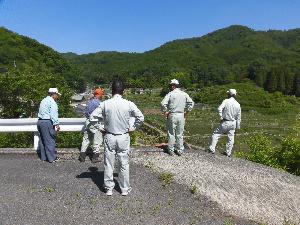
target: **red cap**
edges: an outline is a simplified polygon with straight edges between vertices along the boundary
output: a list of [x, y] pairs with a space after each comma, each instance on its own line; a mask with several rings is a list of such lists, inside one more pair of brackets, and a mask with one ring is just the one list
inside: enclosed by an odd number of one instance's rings
[[103, 89], [99, 88], [98, 88], [94, 90], [94, 96], [98, 96], [102, 97], [104, 93]]

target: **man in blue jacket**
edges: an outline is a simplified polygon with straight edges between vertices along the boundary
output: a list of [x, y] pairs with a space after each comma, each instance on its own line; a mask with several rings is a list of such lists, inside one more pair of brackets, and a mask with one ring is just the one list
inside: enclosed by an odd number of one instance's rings
[[56, 102], [61, 94], [59, 93], [57, 88], [50, 88], [48, 92], [49, 95], [41, 101], [38, 113], [38, 119], [37, 126], [39, 133], [40, 137], [39, 148], [41, 156], [41, 161], [47, 161], [51, 163], [55, 162], [59, 160], [55, 148], [55, 140], [56, 134], [60, 129], [58, 118], [58, 107]]

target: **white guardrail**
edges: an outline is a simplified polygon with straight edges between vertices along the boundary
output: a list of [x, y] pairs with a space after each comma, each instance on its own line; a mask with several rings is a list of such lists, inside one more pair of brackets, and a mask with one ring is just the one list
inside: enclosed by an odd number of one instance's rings
[[[19, 119], [0, 119], [0, 132], [14, 133], [17, 132], [33, 132], [34, 134], [34, 149], [36, 150], [38, 146], [39, 138], [39, 134], [37, 128], [37, 123], [38, 119], [36, 118], [23, 118]], [[60, 125], [60, 132], [67, 132], [82, 131], [85, 123], [86, 118], [61, 118], [59, 119]]]

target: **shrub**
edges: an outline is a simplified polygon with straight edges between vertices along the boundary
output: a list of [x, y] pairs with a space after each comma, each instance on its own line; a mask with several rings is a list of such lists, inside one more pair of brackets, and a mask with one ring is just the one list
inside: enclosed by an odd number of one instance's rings
[[280, 150], [277, 153], [277, 158], [279, 163], [281, 167], [287, 171], [296, 175], [300, 175], [300, 142], [298, 141], [294, 138], [289, 137], [284, 139], [283, 139]]
[[297, 139], [289, 137], [282, 140], [281, 145], [273, 147], [271, 142], [269, 138], [261, 134], [257, 134], [259, 135], [254, 135], [250, 137], [245, 141], [249, 148], [249, 150], [236, 153], [237, 156], [248, 160], [277, 168], [282, 169], [288, 172], [296, 175], [300, 175], [300, 143]]
[[245, 158], [248, 160], [259, 163], [277, 168], [280, 168], [276, 157], [276, 148], [271, 146], [271, 142], [269, 138], [263, 135], [259, 134], [258, 135], [254, 135], [250, 137], [250, 138], [246, 140], [246, 144], [248, 145], [250, 151], [246, 153]]

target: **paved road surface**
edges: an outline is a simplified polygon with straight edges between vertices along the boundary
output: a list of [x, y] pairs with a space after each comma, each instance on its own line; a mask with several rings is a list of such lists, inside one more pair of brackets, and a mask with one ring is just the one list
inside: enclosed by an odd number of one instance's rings
[[192, 194], [187, 186], [172, 182], [170, 186], [164, 187], [159, 179], [159, 173], [151, 172], [151, 168], [131, 163], [131, 179], [133, 190], [127, 197], [122, 197], [117, 189], [111, 197], [106, 196], [102, 189], [103, 173], [103, 168], [101, 163], [95, 165], [89, 162], [81, 163], [75, 160], [62, 161], [55, 164], [44, 163], [31, 156], [0, 155], [0, 224], [4, 225], [59, 224], [90, 224], [114, 224], [118, 225], [125, 224], [215, 224], [239, 224], [248, 225], [256, 223], [240, 219], [221, 212], [217, 204], [200, 195]]

